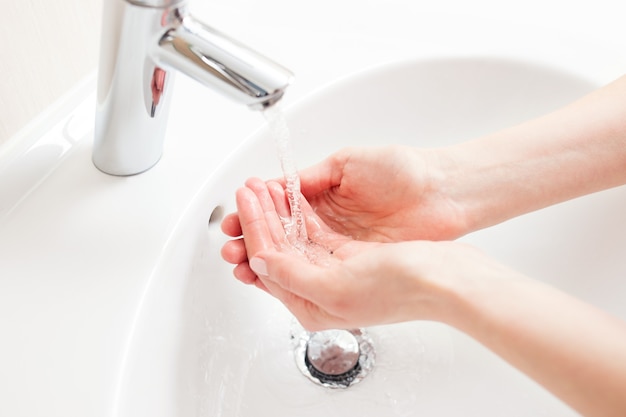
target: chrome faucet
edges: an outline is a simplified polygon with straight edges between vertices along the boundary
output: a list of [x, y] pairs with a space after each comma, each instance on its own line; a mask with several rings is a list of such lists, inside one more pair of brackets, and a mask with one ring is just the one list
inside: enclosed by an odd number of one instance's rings
[[93, 150], [93, 161], [96, 167], [105, 173], [124, 176], [144, 172], [156, 164], [161, 157], [175, 70], [177, 70], [253, 109], [265, 109], [281, 99], [293, 76], [290, 71], [202, 23], [189, 14], [186, 0], [105, 0], [98, 85], [95, 136]]

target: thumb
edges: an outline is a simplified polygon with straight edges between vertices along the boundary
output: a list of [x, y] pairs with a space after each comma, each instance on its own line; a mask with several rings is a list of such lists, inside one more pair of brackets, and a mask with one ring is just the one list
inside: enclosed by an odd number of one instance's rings
[[343, 162], [338, 163], [337, 158], [328, 158], [315, 165], [304, 169], [299, 172], [301, 189], [301, 193], [306, 197], [309, 198], [314, 196], [321, 192], [328, 190], [341, 183]]
[[252, 257], [249, 261], [249, 265], [252, 270], [256, 275], [264, 277], [267, 277], [268, 275], [267, 265], [265, 260], [257, 255], [257, 256]]
[[331, 290], [327, 284], [328, 281], [327, 276], [329, 271], [325, 268], [312, 264], [307, 260], [296, 254], [290, 254], [274, 251], [266, 251], [258, 253], [249, 260], [250, 268], [258, 275], [261, 280], [274, 284], [273, 286], [278, 286], [283, 290], [304, 299], [310, 300], [315, 302], [324, 298]]
[[249, 260], [249, 265], [273, 296], [280, 300], [294, 315], [307, 330], [314, 331], [330, 328], [337, 318], [332, 315], [323, 307], [324, 294], [326, 285], [319, 285], [320, 281], [325, 281], [325, 275], [321, 267], [314, 265], [297, 255], [278, 252], [259, 253]]

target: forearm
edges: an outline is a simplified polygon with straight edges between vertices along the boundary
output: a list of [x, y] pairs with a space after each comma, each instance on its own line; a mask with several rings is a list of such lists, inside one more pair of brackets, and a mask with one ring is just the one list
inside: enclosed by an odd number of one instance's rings
[[495, 224], [518, 215], [573, 198], [626, 183], [626, 76], [563, 108], [545, 116], [499, 132], [494, 134], [442, 150], [442, 160], [446, 166], [445, 188], [465, 211], [469, 232]]
[[511, 272], [506, 279], [490, 279], [474, 282], [470, 281], [462, 288], [457, 288], [457, 301], [462, 314], [457, 314], [451, 324], [468, 334], [539, 383], [583, 415], [590, 417], [617, 417], [626, 415], [626, 323], [555, 289]]

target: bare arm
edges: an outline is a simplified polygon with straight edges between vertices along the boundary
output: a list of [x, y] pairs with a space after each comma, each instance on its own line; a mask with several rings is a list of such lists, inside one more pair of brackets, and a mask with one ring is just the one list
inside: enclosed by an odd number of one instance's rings
[[596, 308], [542, 283], [528, 279], [510, 271], [495, 279], [471, 280], [456, 287], [455, 291], [462, 303], [459, 313], [451, 319], [451, 323], [477, 340], [539, 383], [583, 415], [590, 417], [617, 417], [626, 415], [626, 323]]
[[504, 220], [566, 200], [626, 183], [626, 75], [612, 83], [553, 113], [485, 137], [440, 150], [441, 169], [445, 174], [445, 180], [440, 186], [463, 208], [468, 232], [489, 226]]
[[253, 278], [241, 280], [256, 285], [280, 299], [308, 329], [313, 330], [328, 328], [348, 328], [412, 320], [435, 320], [449, 324], [466, 333], [541, 384], [555, 395], [587, 417], [620, 417], [626, 415], [626, 323], [557, 289], [531, 279], [493, 260], [480, 251], [462, 243], [419, 241], [392, 243], [360, 242], [337, 234], [323, 225], [307, 204], [303, 205], [309, 221], [310, 235], [323, 242], [333, 253], [333, 260], [322, 266], [312, 264], [305, 258], [284, 247], [285, 234], [277, 214], [288, 210], [282, 187], [256, 180], [237, 192], [238, 207]]

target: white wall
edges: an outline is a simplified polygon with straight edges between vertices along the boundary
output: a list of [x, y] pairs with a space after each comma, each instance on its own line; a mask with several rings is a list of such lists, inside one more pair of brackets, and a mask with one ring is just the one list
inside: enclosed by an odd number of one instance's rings
[[71, 88], [95, 70], [99, 53], [99, 40], [102, 0], [0, 0], [0, 38], [2, 42], [0, 49], [0, 146], [2, 144]]

